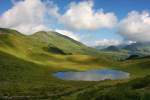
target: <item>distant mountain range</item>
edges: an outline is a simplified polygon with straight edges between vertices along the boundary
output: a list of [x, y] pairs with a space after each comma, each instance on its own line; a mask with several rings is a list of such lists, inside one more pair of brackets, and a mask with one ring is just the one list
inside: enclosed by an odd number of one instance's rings
[[100, 48], [100, 46], [94, 47], [97, 49], [103, 51], [119, 52], [128, 52], [130, 54], [139, 54], [150, 55], [150, 42], [145, 42], [147, 43], [135, 43], [127, 45], [112, 46], [111, 46], [104, 48]]

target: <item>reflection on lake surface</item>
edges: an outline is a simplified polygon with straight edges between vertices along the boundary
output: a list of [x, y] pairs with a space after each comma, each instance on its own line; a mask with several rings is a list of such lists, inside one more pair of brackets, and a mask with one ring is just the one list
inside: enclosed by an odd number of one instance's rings
[[89, 81], [93, 81], [108, 80], [106, 79], [110, 80], [108, 79], [113, 80], [126, 79], [130, 77], [130, 74], [129, 73], [117, 70], [112, 70], [106, 69], [104, 70], [92, 70], [81, 72], [75, 72], [71, 71], [65, 72], [60, 72], [54, 73], [54, 76], [61, 79], [66, 80], [76, 80]]

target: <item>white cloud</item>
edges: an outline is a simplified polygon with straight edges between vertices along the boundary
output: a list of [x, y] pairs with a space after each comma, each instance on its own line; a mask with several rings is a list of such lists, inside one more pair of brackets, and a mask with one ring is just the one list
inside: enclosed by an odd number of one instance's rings
[[146, 11], [143, 11], [142, 13], [135, 11], [133, 11], [129, 13], [127, 17], [122, 20], [119, 24], [118, 29], [120, 34], [124, 35], [127, 39], [134, 41], [141, 42], [150, 42], [150, 13]]
[[47, 9], [48, 14], [53, 17], [57, 17], [56, 18], [60, 17], [60, 15], [58, 11], [59, 11], [59, 7], [51, 1], [50, 2], [49, 0], [45, 2]]
[[48, 30], [48, 28], [44, 23], [44, 19], [46, 11], [46, 7], [44, 3], [39, 0], [19, 0], [19, 2], [16, 2], [16, 0], [13, 0], [14, 4], [14, 6], [10, 9], [0, 16], [0, 27], [10, 28], [15, 29], [26, 34], [30, 34], [37, 31], [44, 30]]
[[113, 39], [101, 39], [103, 40], [99, 40], [95, 42], [95, 45], [98, 46], [113, 46], [111, 45], [116, 46], [122, 44], [122, 41]]
[[[39, 0], [11, 0], [13, 4], [14, 4], [12, 8], [5, 12], [0, 16], [0, 27], [15, 29], [23, 33], [28, 35], [38, 31], [45, 30], [52, 30], [54, 29], [49, 29], [47, 25], [46, 26], [45, 21], [52, 22], [51, 20], [53, 20], [52, 17], [60, 18], [58, 17], [62, 16], [58, 13], [59, 8], [52, 2], [48, 0], [43, 1]], [[72, 32], [70, 31], [57, 29], [56, 31], [62, 34], [72, 38], [76, 40], [79, 40], [79, 37]], [[50, 16], [45, 18], [45, 14], [46, 15], [49, 14], [49, 15]]]
[[64, 30], [56, 29], [55, 31], [63, 35], [65, 35], [75, 40], [79, 41], [81, 39], [76, 35], [74, 35], [76, 34], [70, 31], [66, 30]]
[[102, 9], [98, 11], [95, 11], [93, 8], [94, 5], [92, 1], [84, 1], [83, 3], [83, 1], [79, 3], [71, 3], [68, 10], [63, 14], [64, 15], [59, 16], [59, 21], [65, 25], [66, 26], [70, 28], [79, 30], [82, 29], [89, 30], [93, 30], [101, 28], [111, 28], [115, 26], [117, 21], [117, 19], [114, 13], [110, 12], [106, 13], [104, 13]]
[[[9, 28], [15, 29], [25, 34], [30, 34], [38, 31], [45, 30], [50, 30], [48, 25], [49, 25], [55, 22], [56, 25], [56, 20], [52, 18], [56, 18], [59, 22], [65, 26], [68, 26], [69, 28], [76, 29], [94, 30], [100, 28], [111, 28], [116, 25], [117, 20], [116, 15], [115, 17], [114, 13], [105, 13], [101, 10], [97, 11], [94, 10], [93, 7], [94, 6], [92, 1], [84, 1], [77, 3], [71, 3], [68, 9], [64, 14], [61, 14], [57, 11], [59, 11], [59, 7], [52, 2], [48, 0], [40, 1], [42, 0], [10, 0], [13, 2], [14, 6], [10, 9], [2, 14], [0, 17], [0, 27]], [[44, 17], [48, 15], [50, 16], [48, 17]]]

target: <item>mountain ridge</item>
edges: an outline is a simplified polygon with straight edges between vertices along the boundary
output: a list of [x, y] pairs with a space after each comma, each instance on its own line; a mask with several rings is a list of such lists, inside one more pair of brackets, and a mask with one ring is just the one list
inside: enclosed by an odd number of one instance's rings
[[140, 43], [139, 41], [138, 43], [134, 43], [126, 45], [112, 46], [114, 45], [101, 49], [100, 49], [96, 47], [96, 49], [101, 51], [105, 51], [108, 52], [106, 51], [117, 52], [127, 52], [129, 54], [135, 54], [146, 55], [150, 55], [150, 42]]
[[[7, 49], [10, 54], [10, 52], [16, 55], [18, 52], [18, 54], [23, 52], [25, 54], [21, 54], [21, 56], [27, 56], [26, 52], [27, 53], [31, 52], [30, 51], [35, 53], [46, 52], [44, 48], [48, 48], [47, 49], [51, 47], [57, 48], [67, 54], [93, 54], [98, 53], [98, 51], [92, 48], [88, 47], [85, 45], [77, 41], [72, 39], [69, 37], [63, 35], [56, 32], [48, 31], [50, 32], [40, 31], [35, 33], [31, 35], [25, 35], [15, 30], [4, 28], [0, 28], [0, 33], [3, 33], [0, 36], [0, 45], [3, 45], [0, 48], [0, 50], [7, 51]], [[50, 50], [49, 53], [51, 53]]]

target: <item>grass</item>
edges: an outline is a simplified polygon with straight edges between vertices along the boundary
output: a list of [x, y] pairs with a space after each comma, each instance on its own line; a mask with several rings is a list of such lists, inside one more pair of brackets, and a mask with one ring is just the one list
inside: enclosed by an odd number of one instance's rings
[[[34, 35], [30, 36], [26, 36], [22, 35], [16, 31], [7, 29], [0, 29], [0, 37], [0, 90], [0, 99], [29, 99], [33, 100], [37, 99], [68, 100], [85, 100], [89, 99], [98, 100], [100, 99], [105, 100], [148, 100], [150, 96], [149, 90], [150, 78], [145, 76], [149, 75], [150, 69], [150, 58], [134, 59], [126, 60], [122, 61], [121, 58], [127, 55], [125, 53], [99, 52], [67, 37], [53, 32], [45, 33], [47, 32], [39, 32]], [[52, 75], [54, 72], [63, 71], [67, 71], [71, 70], [80, 71], [90, 70], [91, 69], [116, 69], [126, 71], [131, 74], [131, 78], [128, 80], [119, 80], [113, 81], [109, 80], [98, 82], [72, 81], [67, 81], [58, 79]], [[57, 53], [52, 52], [50, 51], [57, 48]]]
[[[136, 89], [132, 89], [130, 85], [130, 84], [134, 84], [134, 82], [137, 84], [143, 84], [142, 77], [141, 79], [132, 80], [131, 82], [127, 82], [130, 80], [121, 81], [123, 80], [117, 81], [113, 81], [95, 82], [73, 81], [68, 81], [60, 80], [52, 76], [52, 73], [59, 71], [66, 70], [64, 71], [71, 70], [86, 70], [91, 69], [104, 68], [97, 65], [97, 68], [95, 63], [99, 64], [99, 62], [94, 59], [98, 59], [99, 58], [92, 57], [85, 55], [71, 55], [63, 57], [59, 55], [54, 55], [50, 58], [56, 59], [53, 61], [60, 62], [62, 59], [62, 63], [57, 64], [65, 66], [65, 65], [68, 67], [57, 66], [53, 66], [53, 64], [46, 64], [46, 65], [34, 63], [14, 56], [3, 52], [0, 52], [0, 77], [1, 75], [0, 80], [0, 96], [3, 100], [4, 97], [10, 99], [10, 98], [19, 99], [43, 99], [52, 99], [57, 100], [55, 99], [61, 100], [59, 99], [70, 100], [87, 100], [87, 96], [90, 99], [96, 100], [100, 98], [103, 98], [103, 100], [133, 100], [136, 95], [138, 99], [143, 100], [147, 100], [149, 97], [149, 90], [147, 89], [149, 85], [149, 81], [145, 83], [144, 87], [137, 90], [136, 92]], [[120, 65], [125, 65], [121, 69], [124, 70], [131, 71], [131, 74], [135, 74], [133, 73], [138, 71], [135, 67], [135, 70], [127, 69], [127, 68], [131, 67], [124, 64], [129, 63], [130, 62], [129, 66], [130, 65], [138, 63], [137, 62], [143, 65], [144, 61], [139, 60], [140, 61], [130, 61], [120, 62]], [[145, 69], [142, 74], [143, 75], [144, 75], [148, 74], [148, 70], [146, 73]], [[134, 75], [142, 75], [138, 73], [137, 73]], [[106, 68], [114, 68], [112, 67], [103, 67]], [[128, 88], [129, 86], [129, 89], [124, 90], [124, 88]], [[70, 67], [66, 64], [70, 63]], [[118, 95], [121, 98], [117, 99]], [[81, 57], [80, 60], [76, 58]], [[143, 80], [147, 81], [144, 77]], [[149, 62], [149, 59], [147, 59], [147, 62]], [[142, 98], [147, 98], [145, 99], [140, 99]], [[112, 92], [112, 91], [116, 91], [117, 92]], [[115, 68], [118, 66], [114, 67]]]
[[137, 59], [129, 60], [121, 61], [120, 65], [119, 63], [118, 66], [119, 64], [118, 69], [120, 69], [126, 71], [132, 74], [131, 75], [131, 76], [136, 78], [137, 77], [144, 77], [145, 75], [149, 75], [150, 69], [149, 64], [150, 66], [150, 58], [143, 58], [141, 59]]
[[0, 75], [0, 96], [2, 97], [6, 96], [7, 97], [15, 96], [13, 97], [21, 96], [25, 97], [29, 96], [37, 98], [45, 97], [46, 98], [51, 98], [66, 94], [86, 87], [91, 84], [95, 84], [96, 83], [77, 82], [67, 81], [59, 80], [53, 77], [52, 74], [54, 72], [59, 70], [48, 66], [44, 66], [38, 65], [34, 63], [20, 59], [17, 58], [11, 55], [5, 54], [7, 53], [0, 52]]
[[86, 89], [76, 94], [74, 95], [76, 95], [74, 100], [88, 100], [86, 99], [93, 100], [149, 100], [150, 98], [150, 93], [149, 88], [150, 88], [149, 84], [150, 82], [150, 78], [148, 75], [147, 77], [136, 79], [128, 82], [122, 83], [120, 83], [112, 85], [106, 86], [108, 85], [101, 86], [103, 85], [97, 85], [91, 88]]

